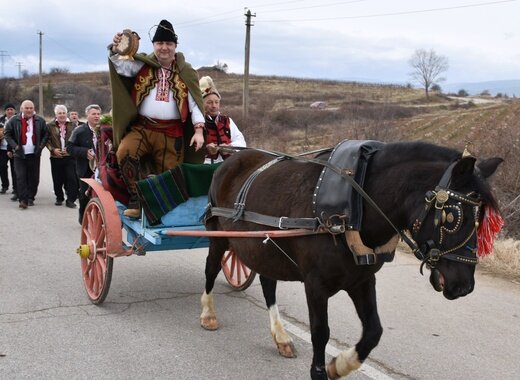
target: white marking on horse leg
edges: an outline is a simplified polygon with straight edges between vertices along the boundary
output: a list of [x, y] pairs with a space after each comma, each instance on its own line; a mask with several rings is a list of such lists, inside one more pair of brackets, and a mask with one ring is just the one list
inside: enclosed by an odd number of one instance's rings
[[270, 324], [271, 334], [279, 352], [283, 357], [292, 358], [296, 357], [296, 352], [293, 343], [292, 338], [287, 333], [284, 328], [282, 323], [277, 305], [275, 304], [270, 307], [269, 310]]
[[[371, 366], [365, 361], [359, 371], [361, 373], [370, 379], [379, 380], [393, 380], [393, 378]], [[282, 321], [287, 331], [312, 346], [311, 334], [307, 331], [303, 330], [287, 321], [282, 319]], [[342, 351], [330, 343], [328, 343], [326, 347], [326, 353], [329, 355], [334, 357], [339, 355]]]
[[213, 297], [213, 293], [207, 294], [205, 290], [201, 297], [201, 301], [202, 311], [200, 318], [201, 325], [204, 329], [209, 330], [214, 330], [218, 329], [218, 322], [216, 316], [214, 305]]
[[340, 352], [339, 355], [332, 360], [327, 367], [327, 374], [330, 379], [338, 379], [344, 376], [346, 376], [353, 371], [358, 369], [362, 364], [359, 360], [357, 351], [356, 351], [355, 347], [351, 347], [349, 350]]

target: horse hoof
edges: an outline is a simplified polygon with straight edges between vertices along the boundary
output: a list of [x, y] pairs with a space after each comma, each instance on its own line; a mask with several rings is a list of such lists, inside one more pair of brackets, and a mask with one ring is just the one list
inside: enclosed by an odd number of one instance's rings
[[296, 350], [292, 341], [288, 343], [277, 343], [277, 347], [280, 355], [286, 358], [295, 358], [297, 357]]
[[338, 356], [333, 358], [329, 363], [326, 368], [327, 376], [332, 380], [338, 379], [347, 376], [352, 372], [360, 368], [362, 363], [359, 361], [357, 352], [355, 347], [351, 347], [349, 350], [341, 352]]
[[203, 317], [205, 318], [201, 318], [201, 327], [202, 327], [207, 330], [213, 331], [218, 329], [218, 322], [216, 318], [217, 317]]
[[333, 358], [326, 368], [326, 372], [329, 379], [333, 380], [341, 378], [337, 372], [336, 363], [336, 358]]

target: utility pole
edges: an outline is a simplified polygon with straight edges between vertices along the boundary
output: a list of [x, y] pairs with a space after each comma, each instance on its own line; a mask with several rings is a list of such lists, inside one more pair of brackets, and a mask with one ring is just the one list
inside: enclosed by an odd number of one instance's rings
[[248, 124], [248, 115], [249, 93], [249, 67], [250, 45], [250, 27], [252, 26], [251, 21], [251, 17], [256, 17], [256, 13], [252, 15], [250, 9], [244, 8], [248, 10], [245, 14], [246, 18], [246, 30], [245, 53], [244, 80], [243, 99], [243, 118], [245, 123]]
[[16, 62], [16, 64], [18, 67], [18, 78], [21, 79], [22, 77], [22, 72], [21, 68], [23, 65], [23, 63], [21, 62]]
[[7, 51], [1, 50], [0, 50], [1, 68], [1, 76], [3, 79], [4, 75], [4, 58], [10, 56], [7, 53]]
[[39, 104], [38, 113], [43, 117], [44, 113], [43, 112], [43, 97], [42, 70], [42, 45], [43, 33], [42, 31], [38, 31], [39, 37]]

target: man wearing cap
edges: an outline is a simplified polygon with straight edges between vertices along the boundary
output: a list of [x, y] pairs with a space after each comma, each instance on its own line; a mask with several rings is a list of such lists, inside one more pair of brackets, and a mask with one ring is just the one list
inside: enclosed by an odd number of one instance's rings
[[178, 38], [170, 22], [161, 20], [152, 39], [154, 52], [149, 55], [139, 53], [134, 55], [132, 59], [123, 59], [116, 53], [124, 35], [118, 32], [113, 39], [113, 44], [109, 45], [110, 53], [109, 63], [112, 91], [113, 123], [114, 144], [117, 148], [117, 156], [123, 178], [128, 187], [131, 198], [125, 215], [132, 217], [139, 217], [140, 211], [135, 182], [140, 179], [140, 161], [145, 155], [153, 158], [154, 173], [158, 174], [170, 169], [182, 162], [203, 163], [205, 152], [200, 149], [204, 144], [204, 117], [202, 113], [203, 105], [197, 73], [185, 59], [183, 54], [176, 51]]
[[20, 209], [25, 209], [29, 206], [33, 206], [39, 183], [40, 171], [40, 160], [42, 151], [46, 144], [48, 139], [48, 130], [45, 120], [40, 116], [35, 113], [34, 104], [31, 100], [24, 100], [21, 105], [21, 113], [14, 116], [7, 123], [5, 129], [5, 137], [13, 152], [15, 168], [17, 180], [17, 189]]
[[16, 112], [14, 104], [8, 103], [4, 105], [5, 114], [0, 117], [0, 173], [1, 185], [0, 194], [5, 194], [9, 187], [8, 167], [10, 163], [11, 169], [11, 173], [13, 194], [16, 194], [16, 180], [13, 161], [12, 157], [12, 153], [8, 150], [8, 146], [7, 141], [4, 137], [4, 129], [9, 119], [13, 117]]
[[208, 164], [220, 162], [229, 157], [230, 153], [220, 149], [220, 147], [230, 146], [239, 147], [246, 147], [246, 142], [243, 135], [231, 118], [225, 115], [220, 112], [220, 103], [221, 97], [211, 77], [207, 76], [201, 78], [199, 83], [203, 98], [205, 115], [205, 125], [207, 133], [206, 143], [207, 155], [205, 161]]

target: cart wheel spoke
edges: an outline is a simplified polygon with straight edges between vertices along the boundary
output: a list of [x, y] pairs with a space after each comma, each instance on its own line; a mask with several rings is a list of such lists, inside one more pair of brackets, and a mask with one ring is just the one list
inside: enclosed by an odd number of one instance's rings
[[104, 247], [106, 246], [105, 242], [106, 232], [104, 229], [101, 229], [99, 232], [99, 234], [96, 240], [96, 246], [99, 247]]
[[236, 260], [236, 255], [234, 254], [230, 254], [231, 258], [230, 273], [232, 277], [235, 277], [236, 273], [236, 269], [237, 265]]
[[107, 269], [104, 255], [97, 255], [98, 265], [102, 274], [104, 275], [106, 273]]
[[87, 283], [87, 287], [90, 289], [92, 289], [94, 285], [94, 282], [93, 269], [91, 265], [90, 267], [86, 272], [85, 278], [86, 278]]
[[102, 290], [104, 276], [101, 264], [101, 260], [99, 256], [98, 256], [96, 264], [94, 267], [95, 268], [94, 273], [94, 284], [95, 282], [94, 291], [95, 295], [98, 296], [100, 291]]
[[250, 270], [240, 259], [236, 254], [232, 248], [230, 248], [229, 251], [226, 251], [221, 261], [221, 266], [225, 277], [231, 287], [236, 290], [245, 290], [253, 281], [255, 277], [256, 273]]

